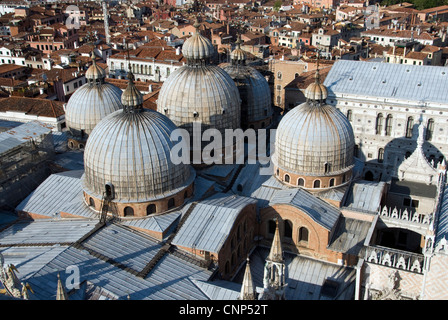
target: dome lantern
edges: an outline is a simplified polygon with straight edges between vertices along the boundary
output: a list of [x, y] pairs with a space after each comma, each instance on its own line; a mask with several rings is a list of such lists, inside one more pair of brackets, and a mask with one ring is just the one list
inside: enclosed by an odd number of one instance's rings
[[187, 61], [187, 65], [192, 66], [198, 66], [207, 65], [210, 63], [210, 59], [214, 56], [215, 50], [213, 45], [210, 40], [201, 34], [199, 30], [200, 26], [197, 18], [193, 26], [195, 27], [195, 33], [189, 38], [185, 41], [182, 47], [182, 53]]
[[93, 50], [92, 49], [91, 55], [92, 65], [90, 66], [86, 72], [85, 76], [89, 83], [92, 84], [103, 84], [105, 80], [106, 76], [105, 70], [96, 64], [96, 58]]
[[123, 106], [123, 112], [129, 112], [131, 113], [140, 111], [142, 109], [143, 101], [143, 96], [140, 92], [135, 85], [134, 80], [135, 78], [131, 70], [131, 66], [129, 65], [128, 79], [128, 83], [127, 87], [123, 92], [121, 99]]

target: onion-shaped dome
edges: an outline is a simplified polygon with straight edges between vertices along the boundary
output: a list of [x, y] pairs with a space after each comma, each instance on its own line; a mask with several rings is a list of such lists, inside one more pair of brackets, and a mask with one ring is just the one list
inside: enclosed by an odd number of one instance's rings
[[309, 85], [306, 89], [304, 94], [308, 101], [323, 101], [327, 98], [328, 94], [327, 88], [320, 82], [320, 75], [318, 69], [315, 75], [315, 82]]
[[195, 33], [189, 38], [185, 41], [182, 47], [182, 52], [183, 56], [187, 59], [187, 63], [199, 63], [202, 61], [210, 59], [215, 53], [215, 50], [210, 40], [199, 33], [199, 24], [196, 20], [194, 26], [196, 29]]
[[[271, 92], [268, 83], [261, 73], [254, 68], [246, 65], [246, 52], [240, 48], [240, 42], [238, 39], [236, 49], [233, 50], [231, 54], [231, 63], [227, 64], [222, 67], [230, 76], [234, 81], [239, 91], [241, 100], [241, 122], [244, 129], [255, 125], [259, 122], [268, 125], [269, 121], [262, 121], [272, 117], [273, 111], [271, 101]], [[264, 128], [264, 125], [259, 126]]]
[[129, 83], [127, 87], [124, 91], [121, 97], [121, 100], [124, 107], [132, 111], [132, 107], [137, 106], [141, 106], [143, 103], [143, 96], [139, 90], [136, 87], [133, 81], [134, 81], [134, 76], [132, 72], [129, 72], [128, 76], [129, 82]]
[[239, 36], [238, 39], [236, 42], [237, 45], [235, 49], [231, 52], [230, 57], [231, 60], [233, 65], [238, 64], [243, 64], [243, 66], [246, 62], [247, 57], [246, 52], [242, 49], [241, 48], [240, 43], [241, 45], [241, 40]]
[[[191, 137], [194, 123], [200, 123], [202, 132], [209, 128], [219, 129], [223, 134], [225, 129], [235, 129], [240, 127], [240, 98], [238, 90], [233, 80], [223, 69], [218, 66], [210, 64], [208, 52], [213, 49], [208, 39], [199, 41], [198, 38], [204, 38], [197, 32], [185, 42], [183, 52], [187, 59], [187, 64], [172, 72], [165, 81], [159, 93], [157, 104], [157, 110], [168, 117], [178, 126], [187, 129]], [[198, 55], [194, 52], [203, 52]]]
[[87, 70], [85, 75], [86, 79], [91, 80], [95, 80], [97, 81], [105, 78], [106, 77], [106, 73], [104, 69], [97, 65], [96, 62], [94, 54], [92, 52], [92, 64]]
[[[194, 170], [188, 164], [173, 164], [170, 153], [174, 145], [170, 137], [171, 133], [178, 128], [169, 118], [155, 111], [143, 108], [139, 105], [130, 105], [107, 116], [94, 128], [87, 142], [84, 154], [84, 163], [85, 171], [82, 182], [84, 192], [93, 197], [101, 199], [107, 185], [112, 186], [113, 190], [113, 201], [119, 203], [145, 202], [163, 199], [180, 192], [193, 183], [195, 176]], [[136, 90], [134, 83], [130, 81], [126, 90], [129, 95]]]
[[105, 82], [105, 74], [104, 70], [96, 64], [94, 59], [92, 64], [86, 72], [87, 83], [83, 85], [74, 92], [67, 103], [65, 113], [66, 123], [72, 134], [77, 135], [90, 134], [93, 129], [99, 121], [109, 114], [122, 108], [121, 100], [122, 90], [112, 84]]
[[[355, 141], [352, 127], [345, 115], [336, 108], [326, 104], [321, 95], [316, 95], [307, 96], [307, 101], [294, 108], [286, 114], [280, 122], [276, 131], [275, 150], [272, 160], [277, 168], [283, 172], [296, 177], [319, 177], [344, 175], [354, 167], [354, 151]], [[315, 82], [320, 82], [317, 74]], [[289, 181], [290, 184], [296, 184], [296, 181]], [[345, 182], [345, 177], [339, 182]]]

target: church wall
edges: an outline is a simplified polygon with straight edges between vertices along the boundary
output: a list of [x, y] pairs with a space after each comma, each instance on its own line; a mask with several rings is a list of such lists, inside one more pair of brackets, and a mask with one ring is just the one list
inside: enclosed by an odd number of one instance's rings
[[218, 259], [219, 271], [225, 279], [229, 279], [236, 272], [243, 261], [245, 261], [254, 244], [254, 238], [257, 231], [256, 228], [257, 224], [256, 217], [256, 205], [252, 204], [243, 209], [236, 219], [227, 239], [222, 248], [218, 254]]
[[[295, 207], [288, 205], [274, 205], [271, 207], [262, 209], [260, 213], [262, 221], [259, 230], [259, 234], [266, 239], [272, 242], [273, 234], [268, 233], [269, 223], [270, 220], [279, 219], [279, 229], [284, 251], [290, 251], [309, 256], [318, 259], [336, 263], [343, 259], [342, 253], [332, 251], [327, 249], [330, 235], [330, 231], [317, 223], [305, 213]], [[288, 220], [292, 223], [292, 238], [285, 237], [285, 221]], [[300, 241], [300, 229], [303, 227], [308, 230], [308, 241]], [[271, 245], [270, 242], [266, 244]]]
[[191, 248], [177, 245], [177, 247], [198, 257], [205, 260], [209, 259], [218, 263], [219, 272], [224, 279], [230, 279], [238, 269], [242, 262], [245, 261], [254, 244], [254, 237], [257, 231], [256, 228], [257, 224], [256, 217], [256, 205], [252, 204], [244, 208], [239, 214], [234, 223], [219, 252], [210, 252], [198, 249], [199, 248]]

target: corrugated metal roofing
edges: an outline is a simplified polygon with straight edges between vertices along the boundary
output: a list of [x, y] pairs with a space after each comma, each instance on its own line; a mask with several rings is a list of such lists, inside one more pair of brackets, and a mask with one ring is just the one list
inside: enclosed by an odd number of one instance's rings
[[0, 235], [0, 245], [7, 245], [18, 244], [22, 245], [33, 244], [74, 243], [91, 230], [92, 230], [97, 222], [96, 220], [78, 219], [60, 220], [46, 219], [42, 219], [31, 222], [17, 222], [1, 232]]
[[41, 122], [37, 121], [33, 121], [18, 126], [7, 131], [0, 133], [0, 154], [20, 145], [26, 142], [30, 141], [30, 139], [35, 139], [47, 134], [51, 133], [52, 129], [47, 126]]
[[358, 255], [362, 248], [368, 232], [372, 224], [372, 222], [342, 217], [335, 232], [332, 240], [330, 240], [329, 248], [334, 251], [346, 253], [347, 254]]
[[199, 299], [204, 300], [208, 297], [193, 284], [190, 277], [206, 281], [212, 273], [200, 268], [172, 255], [165, 255], [158, 264], [144, 280], [91, 255], [85, 250], [80, 250], [69, 247], [45, 265], [28, 280], [35, 293], [31, 295], [30, 300], [54, 300], [56, 294], [57, 276], [58, 272], [64, 285], [71, 273], [67, 272], [69, 266], [79, 268], [80, 282], [88, 281], [97, 286], [122, 299], [141, 300], [147, 299], [154, 300], [176, 300], [189, 299], [194, 300]]
[[[353, 268], [342, 266], [320, 260], [316, 260], [305, 256], [286, 253], [284, 255], [287, 272], [285, 295], [286, 300], [321, 300], [326, 298], [321, 296], [322, 285], [326, 279], [331, 279], [336, 280], [339, 284], [337, 295], [337, 299], [342, 300], [349, 300], [353, 299], [354, 289], [356, 274]], [[265, 261], [269, 253], [269, 248], [257, 247], [251, 255], [250, 260], [251, 271], [253, 278], [255, 287], [263, 288], [263, 284]], [[244, 267], [241, 271], [234, 280], [241, 283], [244, 272]]]
[[301, 210], [310, 216], [313, 220], [329, 230], [331, 230], [337, 221], [340, 215], [340, 211], [323, 200], [318, 198], [307, 191], [298, 187], [297, 189], [284, 190], [280, 190], [276, 192], [270, 202], [270, 205], [281, 204], [289, 204]]
[[255, 204], [256, 200], [250, 198], [233, 195], [219, 193], [208, 199], [197, 204], [187, 219], [174, 238], [171, 244], [213, 252], [219, 252], [229, 233], [238, 215], [244, 207], [251, 204]]
[[345, 207], [356, 210], [366, 211], [372, 213], [377, 213], [378, 211], [381, 199], [385, 185], [385, 182], [374, 182], [359, 180], [350, 185], [344, 205]]
[[91, 249], [125, 266], [137, 271], [141, 271], [146, 265], [155, 255], [161, 249], [162, 245], [156, 241], [144, 236], [140, 233], [132, 231], [131, 229], [125, 228], [115, 224], [112, 224], [99, 230], [85, 241], [81, 244], [86, 248]]
[[354, 94], [364, 96], [387, 98], [416, 101], [422, 104], [428, 102], [441, 103], [446, 104], [448, 100], [448, 71], [446, 67], [432, 66], [420, 66], [374, 62], [339, 60], [333, 65], [324, 82], [327, 87], [329, 93], [329, 97], [344, 94]]
[[128, 226], [135, 227], [152, 231], [161, 232], [165, 232], [173, 223], [182, 214], [181, 211], [176, 211], [165, 214], [137, 219], [122, 220], [121, 224]]
[[97, 216], [94, 212], [85, 205], [82, 199], [82, 191], [80, 178], [83, 172], [79, 170], [74, 171], [69, 171], [50, 175], [50, 176], [16, 207], [16, 210], [37, 214], [53, 218], [59, 216], [60, 212], [72, 213], [83, 217], [92, 218]]

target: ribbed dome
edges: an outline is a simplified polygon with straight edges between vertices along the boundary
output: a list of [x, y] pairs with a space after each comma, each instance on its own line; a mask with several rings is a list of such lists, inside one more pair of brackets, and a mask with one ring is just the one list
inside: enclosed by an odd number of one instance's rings
[[324, 100], [327, 98], [328, 94], [327, 88], [320, 82], [320, 75], [318, 70], [317, 69], [315, 76], [315, 82], [309, 85], [306, 89], [304, 94], [305, 96], [308, 100]]
[[231, 61], [233, 65], [238, 64], [244, 64], [246, 63], [247, 55], [245, 51], [241, 49], [241, 44], [242, 42], [240, 36], [239, 36], [236, 42], [236, 48], [231, 52], [230, 57]]
[[334, 107], [329, 105], [317, 106], [306, 102], [290, 110], [280, 122], [276, 131], [275, 148], [275, 152], [272, 161], [280, 168], [288, 172], [309, 176], [319, 176], [335, 174], [345, 171], [353, 167], [354, 161], [353, 154], [355, 142], [353, 131], [351, 125], [346, 116]]
[[109, 83], [103, 82], [96, 83], [90, 82], [83, 85], [74, 92], [70, 98], [66, 106], [65, 115], [67, 127], [73, 131], [78, 131], [83, 130], [86, 134], [90, 134], [93, 129], [99, 121], [109, 114], [122, 108], [121, 100], [122, 90], [119, 88]]
[[129, 72], [128, 76], [129, 80], [128, 86], [127, 87], [124, 91], [122, 95], [121, 99], [123, 106], [128, 107], [141, 106], [143, 103], [143, 96], [140, 91], [136, 88], [135, 84], [133, 83], [134, 79], [132, 72]]
[[242, 101], [241, 106], [243, 117], [246, 117], [245, 121], [250, 122], [254, 122], [265, 119], [268, 117], [272, 116], [273, 111], [271, 105], [271, 94], [268, 82], [265, 79], [260, 72], [249, 66], [236, 64], [232, 64], [223, 66], [224, 71], [226, 71], [234, 81], [239, 89], [240, 97]]
[[105, 70], [96, 64], [95, 60], [93, 60], [93, 62], [86, 72], [85, 77], [90, 80], [103, 79], [106, 77], [106, 73]]
[[[341, 174], [352, 169], [354, 162], [354, 151], [355, 141], [352, 127], [345, 115], [336, 108], [325, 103], [327, 88], [320, 82], [319, 73], [317, 69], [315, 83], [311, 84], [306, 90], [309, 94], [306, 102], [294, 108], [286, 114], [280, 122], [276, 131], [275, 150], [272, 160], [277, 167], [287, 172], [305, 176], [328, 176]], [[321, 94], [316, 88], [322, 88]]]
[[87, 70], [85, 75], [86, 79], [91, 80], [102, 80], [106, 77], [106, 73], [105, 70], [96, 64], [96, 57], [93, 51], [91, 53], [92, 64]]
[[238, 61], [246, 62], [245, 61], [247, 57], [245, 51], [238, 47], [239, 48], [237, 48], [231, 52], [230, 56], [231, 60]]
[[214, 55], [215, 51], [214, 47], [209, 39], [201, 35], [198, 29], [199, 25], [196, 21], [195, 26], [196, 30], [194, 34], [189, 38], [185, 41], [182, 47], [182, 52], [183, 56], [187, 59], [187, 62], [194, 61], [209, 59]]
[[217, 66], [213, 65], [206, 65], [199, 67], [193, 67], [186, 65], [173, 72], [165, 81], [160, 91], [157, 103], [157, 110], [161, 113], [167, 115], [177, 126], [191, 129], [193, 122], [201, 122], [204, 130], [208, 127], [217, 129], [224, 132], [224, 129], [235, 129], [240, 127], [240, 98], [238, 90], [233, 80], [224, 70]]
[[193, 182], [195, 175], [194, 170], [188, 165], [176, 165], [171, 161], [170, 152], [173, 146], [170, 138], [171, 132], [177, 128], [167, 117], [155, 111], [143, 109], [138, 112], [125, 112], [121, 110], [109, 115], [100, 122], [92, 132], [87, 142], [84, 154], [85, 173], [82, 180], [83, 189], [89, 195], [101, 199], [107, 183], [112, 184], [115, 192], [115, 197], [114, 201], [122, 203], [133, 202], [144, 202], [164, 198], [181, 191]]

